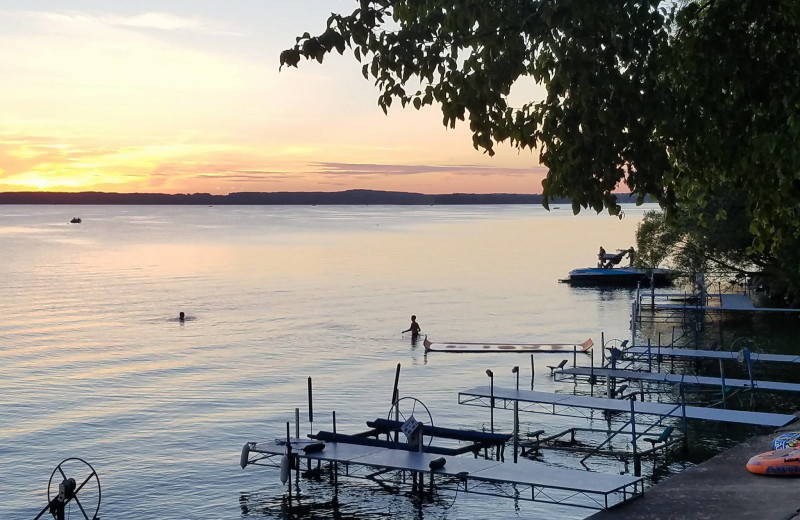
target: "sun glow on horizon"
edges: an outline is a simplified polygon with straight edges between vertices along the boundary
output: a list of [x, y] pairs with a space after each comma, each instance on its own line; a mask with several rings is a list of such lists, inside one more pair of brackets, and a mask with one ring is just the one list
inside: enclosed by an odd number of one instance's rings
[[332, 56], [322, 65], [306, 62], [298, 69], [278, 71], [278, 54], [302, 32], [322, 28], [330, 12], [345, 9], [343, 0], [315, 0], [306, 8], [275, 3], [249, 5], [233, 10], [214, 5], [190, 5], [165, 1], [159, 13], [107, 5], [101, 11], [93, 1], [77, 0], [67, 10], [57, 0], [42, 0], [35, 11], [22, 1], [0, 10], [0, 66], [7, 72], [0, 88], [4, 116], [0, 128], [0, 191], [95, 191], [187, 193], [202, 192], [221, 194], [239, 191], [337, 191], [356, 188], [435, 193], [456, 192], [540, 192], [544, 172], [533, 153], [500, 146], [494, 159], [473, 149], [467, 123], [445, 130], [438, 109], [390, 110], [388, 117], [376, 106], [377, 90], [360, 76], [360, 67], [351, 56]]

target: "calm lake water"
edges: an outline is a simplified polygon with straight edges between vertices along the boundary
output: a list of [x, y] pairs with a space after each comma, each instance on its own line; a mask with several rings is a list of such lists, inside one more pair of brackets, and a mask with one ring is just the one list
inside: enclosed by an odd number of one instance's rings
[[[286, 509], [277, 469], [238, 466], [243, 443], [281, 437], [297, 406], [303, 415], [302, 433], [331, 428], [331, 412], [336, 411], [338, 432], [365, 431], [365, 421], [388, 415], [396, 364], [401, 363], [400, 395], [420, 398], [430, 409], [437, 426], [488, 429], [489, 410], [457, 405], [457, 391], [487, 383], [486, 368], [494, 370], [496, 385], [513, 386], [512, 366], [520, 365], [524, 384], [531, 383], [529, 356], [428, 354], [401, 333], [415, 313], [425, 334], [435, 341], [569, 342], [629, 337], [630, 290], [575, 289], [556, 281], [573, 268], [594, 265], [600, 244], [608, 250], [632, 246], [643, 208], [627, 207], [624, 220], [594, 215], [573, 216], [568, 207], [550, 212], [531, 206], [401, 207], [0, 206], [0, 284], [3, 296], [0, 303], [0, 519], [32, 519], [46, 504], [48, 478], [60, 460], [79, 456], [94, 465], [102, 485], [101, 518], [151, 519], [320, 518], [584, 518], [590, 510], [460, 494], [423, 504], [368, 483], [343, 481], [336, 509], [331, 505], [332, 489], [325, 483], [303, 482], [302, 509]], [[566, 389], [572, 385], [551, 382], [547, 365], [559, 362], [563, 354], [537, 354], [534, 381], [538, 390]], [[521, 417], [523, 431], [545, 428], [550, 432], [577, 425], [576, 420], [532, 414]], [[717, 449], [731, 438], [730, 430], [718, 428], [700, 451]], [[307, 424], [307, 377], [314, 378], [314, 425]], [[498, 429], [511, 432], [511, 414], [495, 412]], [[544, 462], [573, 467], [576, 461], [546, 453]], [[620, 473], [624, 468], [600, 461], [591, 468]], [[181, 310], [190, 317], [184, 324], [174, 319]], [[74, 215], [82, 218], [82, 224], [67, 224]], [[667, 465], [673, 470], [691, 462]]]

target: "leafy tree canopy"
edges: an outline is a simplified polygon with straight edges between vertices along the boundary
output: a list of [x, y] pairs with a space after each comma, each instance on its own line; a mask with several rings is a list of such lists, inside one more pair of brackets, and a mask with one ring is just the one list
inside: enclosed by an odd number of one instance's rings
[[[372, 78], [379, 91], [378, 103], [385, 111], [395, 102], [418, 109], [427, 105], [439, 105], [445, 126], [468, 120], [474, 146], [492, 155], [495, 142], [509, 142], [512, 146], [539, 150], [540, 162], [550, 170], [543, 185], [544, 198], [570, 197], [575, 213], [586, 208], [618, 214], [620, 210], [614, 190], [628, 188], [641, 201], [649, 194], [661, 203], [673, 224], [694, 219], [711, 232], [715, 223], [731, 218], [728, 206], [718, 204], [720, 193], [740, 197], [741, 224], [749, 234], [747, 255], [772, 255], [784, 267], [800, 272], [800, 263], [794, 255], [800, 242], [800, 2], [793, 0], [713, 0], [667, 3], [656, 0], [360, 0], [351, 15], [331, 14], [324, 32], [314, 37], [307, 32], [280, 56], [281, 66], [297, 66], [302, 58], [323, 61], [328, 52], [352, 50], [366, 78]], [[508, 101], [513, 86], [530, 81], [545, 86], [546, 96], [513, 108]]]

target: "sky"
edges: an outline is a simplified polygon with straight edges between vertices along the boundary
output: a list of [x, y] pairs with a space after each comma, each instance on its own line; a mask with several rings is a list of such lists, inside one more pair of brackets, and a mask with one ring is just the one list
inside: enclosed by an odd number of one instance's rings
[[[3, 0], [0, 11], [0, 191], [87, 191], [227, 194], [248, 191], [333, 191], [365, 189], [436, 193], [539, 193], [546, 169], [538, 164], [538, 153], [499, 145], [493, 158], [473, 148], [467, 122], [445, 129], [438, 106], [417, 110], [392, 106], [387, 117], [377, 105], [378, 89], [364, 77], [351, 51], [328, 56], [323, 64], [308, 61], [279, 71], [279, 54], [305, 32], [321, 34], [331, 12], [351, 13], [359, 0], [79, 0]], [[521, 87], [519, 97], [541, 96], [540, 88]]]

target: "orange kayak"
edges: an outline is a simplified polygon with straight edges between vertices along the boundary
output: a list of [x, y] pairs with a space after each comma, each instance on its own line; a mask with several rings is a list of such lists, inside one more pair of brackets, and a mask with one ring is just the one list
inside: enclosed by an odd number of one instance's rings
[[794, 448], [784, 448], [763, 453], [755, 456], [750, 459], [747, 464], [747, 469], [751, 472], [757, 474], [781, 476], [800, 476], [800, 449]]

